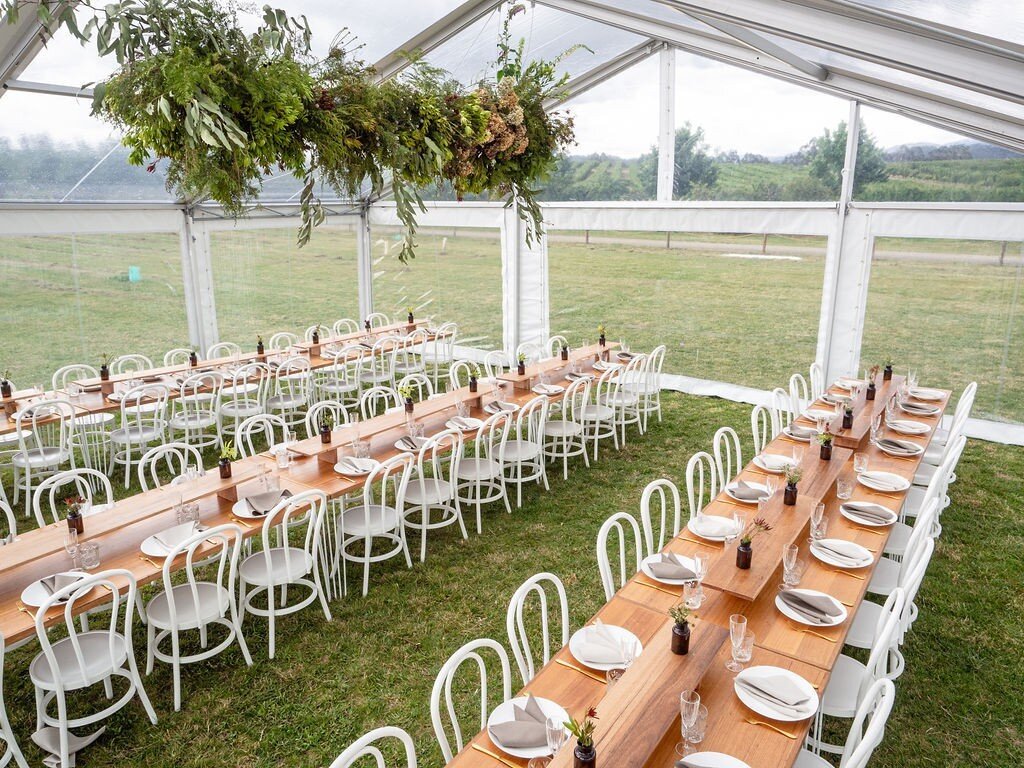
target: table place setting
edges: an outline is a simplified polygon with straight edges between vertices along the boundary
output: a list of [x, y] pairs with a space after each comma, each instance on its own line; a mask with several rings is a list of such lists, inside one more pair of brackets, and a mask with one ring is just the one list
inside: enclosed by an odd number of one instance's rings
[[737, 537], [740, 532], [742, 525], [736, 517], [729, 518], [717, 515], [712, 515], [700, 512], [695, 517], [691, 517], [686, 526], [689, 531], [699, 537], [713, 542], [725, 542]]
[[[39, 608], [53, 595], [78, 582], [88, 574], [83, 571], [73, 570], [59, 573], [39, 579], [26, 586], [20, 597], [21, 602], [28, 607]], [[66, 602], [71, 593], [70, 592], [59, 599], [57, 604], [62, 604]]]
[[147, 537], [141, 544], [140, 549], [146, 557], [166, 559], [171, 551], [190, 538], [196, 533], [207, 530], [207, 526], [202, 526], [196, 521], [188, 521], [174, 526]]
[[792, 455], [769, 453], [765, 452], [756, 455], [753, 460], [754, 464], [761, 469], [772, 474], [781, 474], [787, 467], [798, 463]]
[[840, 404], [847, 405], [850, 401], [850, 397], [847, 395], [839, 395], [828, 392], [823, 392], [818, 399], [830, 406], [834, 407]]
[[904, 412], [913, 415], [927, 417], [936, 416], [942, 412], [941, 408], [923, 402], [919, 403], [908, 400], [899, 400], [898, 407]]
[[651, 554], [641, 562], [641, 572], [650, 578], [662, 583], [681, 587], [684, 583], [697, 580], [697, 568], [693, 559], [669, 552]]
[[809, 408], [802, 413], [800, 417], [816, 422], [819, 420], [827, 421], [835, 418], [837, 414], [834, 409], [829, 409]]
[[586, 372], [581, 372], [571, 371], [566, 374], [565, 378], [570, 381], [574, 381], [583, 379], [592, 380], [596, 377], [592, 373]]
[[739, 503], [754, 505], [761, 501], [771, 498], [775, 489], [773, 480], [767, 479], [765, 483], [759, 483], [750, 481], [738, 480], [725, 486], [724, 491], [731, 498]]
[[905, 491], [910, 487], [911, 481], [901, 476], [891, 472], [874, 470], [865, 470], [857, 474], [857, 482], [873, 490], [885, 493], [897, 493]]
[[[816, 437], [819, 433], [816, 427], [807, 427], [793, 423], [782, 429], [782, 434], [790, 439], [802, 442], [809, 442]], [[835, 416], [835, 412], [830, 412], [827, 418], [830, 419]]]
[[596, 360], [592, 366], [595, 371], [603, 372], [619, 370], [624, 367], [622, 364], [603, 360]]
[[847, 519], [857, 524], [872, 527], [885, 527], [897, 522], [898, 514], [886, 506], [870, 502], [856, 501], [858, 502], [848, 502], [840, 506], [840, 514]]
[[486, 725], [489, 737], [496, 747], [507, 754], [522, 759], [547, 758], [554, 752], [548, 745], [548, 722], [554, 723], [555, 728], [562, 728], [564, 735], [562, 742], [568, 737], [563, 725], [571, 719], [565, 709], [553, 701], [531, 694], [511, 699], [499, 705], [491, 712]]
[[514, 413], [519, 410], [519, 405], [511, 402], [497, 400], [491, 402], [484, 406], [483, 410], [493, 415], [501, 412]]
[[931, 429], [929, 425], [925, 423], [907, 420], [892, 419], [886, 418], [886, 427], [897, 433], [908, 435], [926, 435]]
[[598, 620], [593, 625], [585, 626], [578, 630], [570, 637], [569, 650], [573, 657], [586, 666], [596, 670], [606, 672], [630, 666], [642, 652], [643, 646], [639, 639], [627, 629], [613, 625], [608, 625]]
[[805, 679], [793, 672], [780, 667], [768, 666], [754, 666], [741, 671], [733, 681], [735, 693], [742, 703], [757, 714], [775, 720], [785, 722], [799, 722], [813, 716], [818, 711], [819, 701], [818, 696], [812, 685]]
[[851, 377], [840, 377], [837, 381], [833, 383], [833, 387], [849, 392], [858, 387], [863, 386], [866, 384], [865, 380]]
[[810, 626], [821, 627], [839, 626], [847, 619], [848, 613], [839, 601], [827, 594], [816, 590], [796, 588], [787, 588], [779, 592], [775, 599], [776, 608], [786, 617], [798, 623]]
[[532, 387], [531, 391], [535, 394], [549, 396], [555, 396], [565, 392], [565, 387], [559, 385], [541, 382]]
[[377, 460], [369, 458], [353, 457], [346, 456], [341, 458], [334, 466], [335, 471], [343, 476], [354, 477], [362, 477], [370, 474], [379, 464]]
[[420, 451], [423, 447], [429, 443], [429, 439], [425, 437], [419, 436], [406, 435], [398, 439], [394, 444], [395, 448], [401, 451], [407, 451], [416, 452]]
[[811, 542], [810, 551], [813, 556], [820, 561], [839, 568], [852, 568], [857, 569], [869, 566], [874, 562], [874, 557], [868, 549], [854, 542], [832, 538], [820, 538]]
[[727, 754], [719, 752], [708, 751], [704, 752], [694, 752], [678, 760], [674, 764], [675, 768], [751, 768], [748, 764], [739, 759]]
[[232, 512], [236, 517], [248, 519], [260, 519], [264, 517], [283, 499], [290, 498], [293, 494], [289, 489], [274, 490], [252, 495], [238, 500], [232, 505]]
[[465, 416], [455, 416], [445, 422], [445, 428], [463, 432], [472, 432], [477, 430], [484, 424], [481, 420], [473, 417]]
[[944, 393], [940, 390], [914, 386], [910, 386], [906, 389], [909, 396], [917, 400], [935, 402], [941, 402], [944, 397]]
[[880, 450], [888, 455], [898, 458], [912, 458], [924, 453], [924, 447], [919, 444], [906, 440], [884, 437], [879, 437], [873, 442]]

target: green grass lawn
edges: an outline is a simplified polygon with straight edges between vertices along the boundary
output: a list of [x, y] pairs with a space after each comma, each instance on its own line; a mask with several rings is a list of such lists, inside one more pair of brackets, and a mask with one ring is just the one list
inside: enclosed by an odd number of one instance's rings
[[[387, 724], [403, 727], [413, 734], [424, 767], [442, 764], [430, 725], [428, 698], [435, 675], [448, 656], [465, 641], [486, 635], [505, 642], [504, 617], [508, 600], [522, 580], [543, 569], [559, 574], [568, 588], [572, 627], [578, 627], [604, 602], [593, 547], [600, 523], [616, 510], [636, 511], [642, 487], [653, 478], [666, 475], [682, 485], [685, 462], [694, 451], [708, 449], [713, 431], [726, 423], [748, 436], [748, 408], [724, 400], [665, 394], [666, 420], [616, 454], [611, 448], [593, 468], [575, 467], [567, 482], [553, 474], [550, 494], [528, 488], [523, 508], [510, 516], [495, 508], [485, 513], [484, 534], [463, 541], [451, 527], [430, 538], [427, 562], [409, 570], [393, 561], [373, 567], [369, 597], [353, 596], [333, 603], [334, 620], [328, 624], [315, 606], [279, 623], [277, 659], [266, 660], [266, 622], [250, 619], [244, 627], [256, 664], [247, 669], [237, 649], [183, 671], [184, 711], [173, 713], [169, 669], [162, 665], [145, 681], [161, 721], [153, 728], [135, 704], [113, 718], [106, 736], [83, 756], [81, 765], [165, 768], [260, 766], [325, 766], [350, 742], [369, 729]], [[1024, 449], [975, 442], [967, 446], [933, 562], [918, 599], [921, 612], [905, 647], [907, 665], [886, 739], [871, 768], [930, 768], [934, 766], [1016, 766], [1024, 763], [1024, 683], [1019, 666], [1024, 647], [1024, 594], [1019, 587], [1021, 537], [1018, 512], [1023, 502]], [[34, 724], [32, 691], [25, 671], [34, 651], [26, 648], [8, 654], [5, 695], [15, 728], [34, 765], [41, 757], [27, 741]], [[143, 659], [144, 635], [136, 637], [136, 656]]]

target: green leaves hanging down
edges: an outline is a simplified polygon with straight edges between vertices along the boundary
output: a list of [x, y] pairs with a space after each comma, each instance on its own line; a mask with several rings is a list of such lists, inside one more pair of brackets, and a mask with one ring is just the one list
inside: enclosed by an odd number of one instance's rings
[[[379, 82], [374, 71], [347, 51], [352, 39], [346, 31], [338, 35], [323, 61], [310, 58], [311, 29], [306, 19], [265, 5], [261, 24], [253, 34], [243, 32], [233, 4], [212, 0], [124, 0], [102, 5], [86, 0], [73, 4], [45, 0], [34, 6], [38, 19], [51, 33], [62, 27], [84, 43], [92, 40], [101, 56], [113, 56], [121, 66], [111, 78], [94, 86], [93, 111], [121, 130], [135, 165], [166, 158], [168, 187], [183, 201], [213, 199], [230, 215], [240, 215], [259, 192], [265, 176], [283, 171], [301, 178], [299, 245], [306, 243], [326, 215], [316, 191], [321, 183], [343, 196], [359, 197], [367, 184], [379, 195], [389, 185], [407, 234], [398, 258], [404, 261], [414, 257], [417, 216], [426, 210], [418, 190], [446, 182], [460, 195], [490, 193], [506, 197], [528, 224], [528, 239], [541, 230], [543, 218], [534, 186], [552, 170], [558, 155], [573, 139], [571, 118], [543, 111], [545, 101], [559, 94], [567, 79], [556, 74], [558, 60], [523, 63], [523, 43], [511, 44], [510, 20], [526, 6], [511, 5], [498, 44], [497, 79], [468, 90], [442, 70], [416, 62], [402, 77]], [[27, 0], [0, 0], [0, 15], [13, 24]]]

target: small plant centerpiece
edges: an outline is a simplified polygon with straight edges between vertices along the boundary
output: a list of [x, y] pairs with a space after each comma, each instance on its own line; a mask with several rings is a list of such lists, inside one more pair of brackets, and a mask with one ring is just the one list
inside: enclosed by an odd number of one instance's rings
[[408, 325], [412, 326], [415, 324], [414, 311], [414, 306], [407, 306], [407, 321]]
[[569, 357], [569, 348], [566, 342], [561, 343], [561, 350], [560, 355], [562, 361], [568, 361]]
[[238, 452], [232, 440], [228, 440], [223, 445], [220, 452], [218, 464], [220, 477], [225, 480], [232, 476], [232, 470], [231, 463], [238, 458]]
[[335, 422], [334, 416], [330, 412], [326, 411], [320, 416], [319, 427], [319, 432], [322, 444], [331, 444], [331, 437]]
[[481, 371], [479, 365], [472, 363], [469, 368], [469, 389], [472, 394], [478, 392], [478, 379], [479, 381]]
[[517, 371], [518, 375], [523, 376], [526, 374], [526, 354], [520, 353], [517, 359]]
[[109, 381], [110, 377], [109, 364], [111, 359], [109, 354], [104, 353], [100, 355], [101, 365], [99, 371], [101, 381]]
[[827, 461], [832, 459], [833, 442], [835, 436], [831, 431], [827, 425], [824, 431], [818, 434], [816, 438], [820, 446], [819, 453], [820, 459]]
[[191, 346], [189, 354], [189, 365], [193, 368], [198, 367], [199, 362], [198, 357], [197, 349]]
[[879, 366], [875, 365], [869, 370], [868, 381], [866, 389], [866, 401], [874, 401], [876, 394], [876, 380], [880, 370]]
[[371, 334], [372, 327], [371, 322], [369, 318], [367, 318], [364, 322], [364, 329], [367, 334]]
[[574, 768], [595, 768], [597, 754], [594, 742], [594, 732], [596, 728], [597, 712], [596, 708], [590, 707], [582, 721], [577, 721], [574, 717], [565, 723], [565, 727], [576, 740], [576, 745], [574, 749]]
[[599, 334], [598, 344], [602, 347], [606, 346], [606, 330], [604, 325], [600, 324], [597, 329]]
[[5, 370], [0, 378], [0, 397], [7, 399], [12, 397], [13, 393], [13, 386], [10, 377], [10, 370]]
[[691, 630], [691, 626], [689, 622], [690, 615], [690, 611], [683, 602], [671, 607], [668, 612], [674, 623], [672, 628], [671, 649], [672, 653], [679, 655], [684, 655], [688, 654]]
[[413, 388], [409, 386], [400, 386], [397, 391], [404, 402], [405, 412], [411, 415], [414, 411]]
[[256, 348], [257, 354], [261, 356], [265, 355], [265, 347], [264, 340], [262, 335], [258, 335]]
[[850, 429], [853, 427], [854, 417], [854, 409], [852, 400], [848, 400], [844, 407], [842, 422], [842, 429]]
[[311, 336], [311, 341], [314, 346], [319, 345], [320, 341], [320, 331], [322, 326], [318, 322], [313, 328]]
[[786, 464], [783, 472], [786, 482], [786, 487], [784, 493], [783, 504], [787, 506], [795, 506], [797, 499], [798, 491], [797, 487], [803, 473], [803, 469], [797, 464]]
[[893, 371], [893, 364], [894, 362], [891, 356], [888, 356], [884, 361], [883, 377], [883, 381], [888, 381], [892, 379]]
[[68, 497], [63, 500], [66, 510], [66, 520], [68, 528], [76, 531], [78, 535], [84, 534], [84, 510], [88, 504], [85, 498], [76, 495]]
[[740, 543], [737, 548], [736, 566], [740, 569], [749, 569], [751, 565], [752, 555], [752, 543], [759, 536], [772, 530], [772, 526], [763, 518], [757, 518], [747, 524], [740, 536]]

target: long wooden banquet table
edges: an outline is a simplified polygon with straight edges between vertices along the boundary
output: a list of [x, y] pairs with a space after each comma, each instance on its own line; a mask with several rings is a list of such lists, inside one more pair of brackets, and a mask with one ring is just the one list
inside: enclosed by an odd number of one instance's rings
[[[186, 364], [171, 366], [160, 366], [140, 372], [111, 375], [108, 380], [88, 379], [76, 381], [87, 390], [72, 399], [65, 390], [45, 391], [26, 389], [15, 391], [11, 397], [0, 400], [0, 439], [16, 431], [15, 411], [35, 401], [57, 398], [69, 399], [79, 416], [120, 410], [120, 402], [109, 397], [118, 384], [141, 379], [147, 383], [163, 384], [169, 387], [169, 399], [179, 397], [178, 380], [183, 376], [202, 371], [227, 370], [239, 364], [282, 360], [289, 356], [287, 352], [268, 350], [263, 356], [254, 352], [228, 357], [200, 361], [196, 368]], [[337, 356], [325, 354], [325, 347], [360, 343], [366, 339], [367, 332], [361, 331], [356, 333], [325, 337], [318, 346], [308, 342], [301, 342], [294, 346], [303, 355], [307, 355], [313, 371], [335, 366]], [[369, 335], [375, 339], [385, 336], [399, 334], [425, 326], [425, 322], [417, 320], [414, 324], [400, 323], [374, 328]], [[430, 332], [426, 340], [433, 341], [442, 337]], [[391, 352], [394, 348], [382, 348], [383, 353]]]
[[[681, 741], [679, 693], [696, 687], [709, 714], [705, 736], [697, 750], [727, 753], [755, 768], [783, 768], [795, 763], [813, 719], [792, 723], [770, 720], [745, 707], [733, 691], [733, 674], [724, 667], [731, 658], [728, 626], [731, 614], [744, 614], [756, 640], [751, 665], [773, 665], [798, 673], [822, 694], [889, 536], [889, 528], [863, 528], [840, 515], [835, 481], [841, 479], [853, 483], [852, 501], [873, 501], [900, 510], [906, 493], [880, 493], [858, 483], [852, 465], [853, 448], [869, 457], [869, 469], [890, 471], [912, 481], [921, 459], [892, 458], [870, 443], [868, 426], [900, 383], [899, 379], [879, 385], [875, 402], [859, 399], [854, 430], [842, 430], [847, 447], [834, 447], [831, 461], [820, 460], [817, 443], [800, 443], [782, 434], [765, 447], [766, 452], [790, 454], [794, 446], [804, 445], [803, 472], [796, 506], [784, 507], [779, 490], [763, 514], [774, 529], [755, 540], [752, 568], [742, 571], [735, 566], [735, 547], [703, 540], [684, 527], [662, 550], [688, 556], [704, 552], [712, 557], [704, 584], [705, 601], [696, 613], [688, 656], [671, 654], [669, 608], [682, 601], [681, 588], [655, 581], [641, 573], [634, 575], [591, 619], [631, 630], [643, 644], [643, 654], [609, 690], [603, 674], [590, 669], [563, 646], [520, 692], [554, 700], [579, 719], [594, 705], [599, 717], [595, 738], [599, 765], [621, 768], [669, 768], [678, 758], [675, 745]], [[782, 547], [788, 544], [798, 544], [807, 566], [799, 586], [828, 593], [847, 606], [849, 618], [837, 627], [809, 627], [790, 621], [779, 612], [774, 602], [782, 581]], [[825, 504], [829, 538], [843, 538], [866, 546], [877, 558], [870, 567], [853, 570], [838, 569], [815, 559], [808, 550], [810, 512], [819, 501]], [[518, 768], [527, 762], [500, 751], [484, 730], [478, 733], [448, 765], [452, 768]], [[757, 506], [740, 504], [723, 492], [706, 506], [703, 512], [729, 517], [740, 508], [750, 521], [757, 513]], [[901, 413], [899, 418], [928, 424], [927, 435], [899, 437], [928, 446], [942, 415], [927, 418]], [[548, 768], [570, 768], [573, 763], [571, 742], [557, 754]], [[751, 462], [736, 477], [762, 483], [766, 473]], [[950, 395], [947, 391], [938, 405], [944, 411]]]
[[[215, 468], [197, 480], [168, 485], [119, 500], [110, 509], [84, 518], [85, 530], [79, 541], [98, 542], [102, 569], [123, 568], [131, 572], [140, 585], [160, 579], [163, 563], [143, 556], [140, 547], [145, 539], [176, 524], [176, 506], [180, 503], [199, 503], [201, 523], [208, 526], [236, 523], [247, 537], [260, 534], [260, 521], [236, 518], [230, 510], [237, 499], [265, 491], [259, 478], [265, 473], [281, 487], [295, 493], [318, 488], [333, 498], [362, 488], [363, 479], [342, 476], [333, 469], [340, 455], [350, 455], [352, 440], [369, 441], [371, 456], [382, 460], [401, 453], [393, 444], [408, 433], [405, 413], [390, 413], [334, 430], [331, 445], [323, 445], [319, 436], [293, 443], [288, 448], [294, 458], [287, 469], [281, 470], [270, 452], [233, 462], [231, 479], [221, 479]], [[23, 589], [34, 581], [71, 568], [70, 556], [63, 550], [65, 523], [61, 521], [23, 534], [0, 550], [0, 632], [10, 644], [34, 634], [35, 611], [19, 601]], [[498, 398], [485, 381], [474, 394], [467, 386], [415, 405], [414, 416], [428, 435], [442, 431], [461, 401], [470, 406], [472, 416], [487, 417], [483, 407]], [[587, 372], [598, 358], [607, 358], [617, 345], [592, 346], [572, 351], [568, 363], [556, 358], [543, 361], [527, 369], [527, 377], [537, 378], [547, 372], [553, 384], [564, 377], [574, 360]], [[522, 404], [536, 396], [528, 389], [522, 390], [506, 385], [500, 391], [500, 400]], [[76, 602], [76, 609], [87, 610], [103, 603], [106, 595], [98, 589], [95, 599]], [[63, 610], [53, 609], [46, 625], [63, 622]]]

